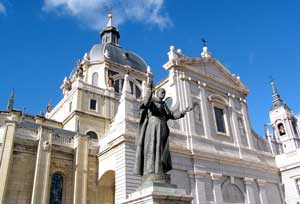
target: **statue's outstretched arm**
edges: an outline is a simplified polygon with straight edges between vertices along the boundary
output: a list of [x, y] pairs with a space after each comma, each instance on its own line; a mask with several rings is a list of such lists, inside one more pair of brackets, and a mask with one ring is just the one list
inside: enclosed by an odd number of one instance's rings
[[147, 107], [150, 103], [153, 93], [153, 82], [151, 78], [147, 78], [147, 88], [146, 88], [144, 96], [143, 105]]
[[194, 107], [188, 107], [184, 110], [180, 111], [171, 111], [170, 119], [177, 120], [175, 119], [179, 119], [185, 116], [186, 113], [191, 111], [191, 109], [192, 111]]

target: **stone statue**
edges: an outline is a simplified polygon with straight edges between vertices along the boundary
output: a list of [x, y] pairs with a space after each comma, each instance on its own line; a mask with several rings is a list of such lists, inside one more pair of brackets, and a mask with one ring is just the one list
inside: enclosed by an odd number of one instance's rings
[[162, 180], [159, 178], [165, 178], [167, 172], [172, 169], [171, 155], [169, 149], [169, 129], [167, 123], [167, 121], [171, 119], [174, 120], [181, 118], [188, 112], [194, 108], [188, 107], [182, 111], [170, 111], [164, 100], [165, 94], [165, 90], [161, 87], [156, 93], [156, 98], [153, 94], [152, 88], [153, 84], [152, 80], [149, 77], [147, 80], [147, 90], [145, 94], [143, 102], [140, 108], [140, 113], [139, 134], [136, 141], [137, 145], [136, 158], [134, 169], [135, 174], [143, 176], [143, 180]]
[[83, 61], [82, 60], [78, 60], [77, 62], [76, 73], [76, 77], [80, 77], [81, 79], [83, 76]]

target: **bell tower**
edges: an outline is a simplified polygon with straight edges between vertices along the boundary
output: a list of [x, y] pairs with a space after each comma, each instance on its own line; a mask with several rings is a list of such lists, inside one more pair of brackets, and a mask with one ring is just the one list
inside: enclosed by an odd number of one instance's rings
[[282, 147], [283, 153], [290, 152], [300, 148], [300, 145], [299, 130], [297, 126], [297, 120], [294, 114], [291, 110], [284, 102], [281, 98], [276, 88], [275, 82], [273, 81], [271, 82], [272, 90], [272, 105], [271, 109], [269, 113], [270, 121], [273, 129], [273, 133], [276, 141], [282, 145]]
[[111, 11], [108, 15], [108, 19], [109, 19], [107, 24], [103, 31], [100, 34], [100, 35], [102, 39], [102, 43], [110, 43], [116, 45], [118, 45], [118, 41], [120, 37], [120, 34], [118, 30], [113, 24], [112, 20], [113, 16]]

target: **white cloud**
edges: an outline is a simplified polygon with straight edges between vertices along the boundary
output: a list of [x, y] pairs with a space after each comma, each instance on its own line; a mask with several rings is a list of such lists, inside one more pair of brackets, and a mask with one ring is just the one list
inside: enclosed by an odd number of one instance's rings
[[162, 12], [164, 0], [44, 0], [43, 10], [49, 12], [57, 12], [60, 14], [69, 15], [76, 18], [91, 28], [99, 30], [103, 28], [107, 21], [107, 14], [111, 7], [113, 10], [113, 20], [116, 25], [120, 24], [126, 21], [137, 21], [145, 23], [150, 24], [158, 25], [161, 29], [173, 24], [167, 14], [163, 14]]
[[4, 14], [5, 16], [6, 12], [6, 8], [3, 3], [0, 2], [0, 14]]

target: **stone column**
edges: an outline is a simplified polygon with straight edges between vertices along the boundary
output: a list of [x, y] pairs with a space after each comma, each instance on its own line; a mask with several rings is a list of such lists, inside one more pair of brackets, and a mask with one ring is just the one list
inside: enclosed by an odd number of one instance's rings
[[213, 192], [215, 204], [223, 204], [223, 198], [221, 186], [221, 182], [222, 174], [214, 173], [212, 173], [210, 174], [213, 181]]
[[13, 152], [14, 141], [16, 129], [16, 121], [7, 121], [6, 124], [5, 130], [3, 147], [1, 160], [0, 173], [0, 204], [5, 204], [5, 196], [8, 178], [9, 178], [9, 174]]
[[259, 188], [259, 196], [261, 204], [269, 204], [266, 191], [265, 187], [266, 183], [266, 181], [264, 180], [258, 179], [257, 181]]
[[75, 142], [75, 171], [74, 186], [74, 190], [73, 203], [76, 204], [84, 204], [86, 203], [87, 189], [87, 184], [88, 164], [88, 137], [84, 137], [80, 135], [77, 135], [74, 142]]
[[51, 156], [52, 134], [52, 132], [44, 127], [41, 126], [38, 130], [38, 136], [39, 140], [37, 154], [34, 180], [32, 193], [31, 204], [47, 204], [49, 201], [49, 176]]
[[190, 177], [192, 181], [193, 185], [192, 188], [193, 198], [194, 196], [193, 203], [196, 204], [205, 204], [207, 203], [206, 196], [205, 181], [205, 177], [209, 175], [208, 174], [206, 171], [202, 171], [196, 170], [198, 171], [192, 172], [190, 173]]
[[244, 178], [244, 180], [246, 191], [246, 204], [256, 204], [255, 196], [254, 191], [254, 179], [252, 178]]

